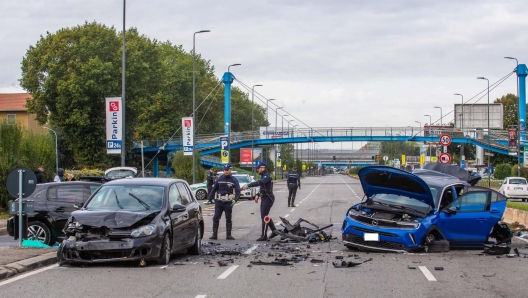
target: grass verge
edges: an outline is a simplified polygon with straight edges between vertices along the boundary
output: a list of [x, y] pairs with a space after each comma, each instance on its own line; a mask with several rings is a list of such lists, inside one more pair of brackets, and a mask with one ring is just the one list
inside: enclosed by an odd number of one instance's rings
[[525, 211], [528, 211], [528, 204], [524, 203], [518, 202], [507, 201], [507, 206], [508, 208], [512, 208]]

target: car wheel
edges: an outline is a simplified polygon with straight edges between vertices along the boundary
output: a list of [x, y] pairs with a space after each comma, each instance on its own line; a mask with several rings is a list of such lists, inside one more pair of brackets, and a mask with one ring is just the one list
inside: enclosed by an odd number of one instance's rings
[[165, 233], [160, 252], [160, 255], [158, 259], [157, 263], [161, 265], [165, 265], [169, 264], [171, 253], [171, 251], [169, 233]]
[[49, 245], [51, 240], [51, 234], [49, 228], [43, 223], [39, 221], [28, 222], [28, 240], [32, 240], [41, 242], [42, 243]]
[[201, 189], [196, 191], [196, 199], [199, 200], [205, 200], [207, 197], [207, 192], [205, 190]]
[[430, 253], [434, 253], [445, 252], [449, 251], [450, 247], [449, 241], [447, 240], [436, 240], [436, 241], [428, 246], [428, 252]]
[[188, 249], [189, 254], [194, 255], [200, 255], [201, 253], [201, 243], [202, 239], [201, 230], [200, 226], [198, 226], [196, 234], [196, 236], [194, 244], [191, 248]]
[[426, 245], [430, 245], [435, 242], [435, 236], [433, 234], [429, 234], [425, 237], [425, 241], [424, 239]]
[[525, 202], [527, 200], [523, 198], [522, 201], [523, 202]]

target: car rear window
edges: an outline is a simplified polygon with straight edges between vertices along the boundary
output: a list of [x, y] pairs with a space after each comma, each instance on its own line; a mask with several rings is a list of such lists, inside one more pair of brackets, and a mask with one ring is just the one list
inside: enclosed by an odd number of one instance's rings
[[513, 179], [509, 179], [509, 184], [515, 184], [526, 185], [527, 183], [528, 182], [524, 179], [520, 178], [511, 178]]
[[133, 177], [137, 174], [135, 172], [131, 170], [121, 169], [119, 170], [113, 170], [109, 171], [106, 175], [107, 178], [111, 179], [115, 179], [129, 177]]

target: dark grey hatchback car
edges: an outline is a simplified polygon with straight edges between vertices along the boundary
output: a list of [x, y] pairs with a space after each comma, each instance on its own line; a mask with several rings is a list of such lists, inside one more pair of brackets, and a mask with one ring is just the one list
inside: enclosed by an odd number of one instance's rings
[[72, 213], [65, 228], [66, 239], [62, 243], [58, 251], [58, 261], [65, 263], [93, 263], [123, 261], [139, 261], [141, 266], [147, 261], [156, 261], [160, 264], [168, 264], [172, 253], [185, 249], [191, 254], [201, 254], [201, 243], [204, 227], [201, 206], [192, 195], [188, 184], [184, 180], [164, 178], [125, 178], [111, 181], [105, 184], [94, 193], [81, 209]]

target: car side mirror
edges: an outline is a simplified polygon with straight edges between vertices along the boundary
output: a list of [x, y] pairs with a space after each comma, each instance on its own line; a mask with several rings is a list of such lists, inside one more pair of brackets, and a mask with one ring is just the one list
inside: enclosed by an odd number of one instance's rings
[[79, 210], [83, 207], [83, 203], [76, 203], [73, 205], [75, 209]]
[[454, 215], [457, 213], [457, 208], [454, 206], [452, 206], [450, 207], [446, 209], [445, 208], [445, 212], [449, 214]]
[[174, 204], [171, 211], [176, 212], [182, 212], [186, 211], [186, 207], [184, 205], [180, 204]]

